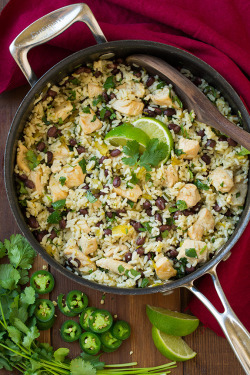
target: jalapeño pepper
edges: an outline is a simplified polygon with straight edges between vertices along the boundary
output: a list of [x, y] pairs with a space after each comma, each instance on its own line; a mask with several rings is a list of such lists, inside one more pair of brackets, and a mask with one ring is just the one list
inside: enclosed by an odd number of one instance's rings
[[83, 351], [88, 354], [95, 355], [100, 351], [101, 346], [101, 342], [99, 337], [95, 334], [91, 332], [83, 332], [85, 333], [81, 334], [79, 341], [80, 342], [80, 346]]
[[73, 290], [67, 294], [66, 301], [66, 303], [70, 311], [71, 311], [76, 315], [80, 313], [87, 307], [88, 303], [88, 297], [82, 292], [77, 290]]
[[51, 328], [54, 322], [55, 316], [54, 318], [55, 311], [55, 307], [51, 301], [47, 299], [38, 299], [36, 303], [36, 306], [34, 314], [37, 320], [37, 325], [40, 330], [45, 330]]
[[60, 331], [62, 339], [66, 342], [73, 342], [79, 339], [80, 336], [82, 332], [81, 329], [80, 325], [76, 322], [72, 320], [67, 320], [62, 324], [61, 331]]
[[112, 331], [113, 336], [120, 340], [125, 340], [130, 337], [131, 332], [131, 328], [129, 324], [125, 321], [117, 321], [113, 326], [111, 331]]
[[96, 311], [92, 313], [89, 319], [89, 326], [91, 330], [92, 331], [96, 333], [102, 333], [108, 331], [111, 327], [113, 323], [113, 318], [111, 314], [108, 311], [104, 310], [96, 310]]
[[118, 349], [122, 343], [122, 340], [120, 340], [115, 337], [114, 336], [110, 330], [107, 331], [101, 334], [100, 338], [102, 343], [104, 347], [112, 350]]
[[66, 316], [68, 317], [72, 317], [77, 315], [77, 313], [75, 313], [69, 309], [65, 301], [64, 295], [62, 292], [58, 297], [57, 301], [58, 307], [61, 312], [62, 313]]
[[93, 312], [96, 311], [96, 308], [92, 307], [87, 307], [82, 313], [80, 317], [80, 324], [83, 329], [87, 331], [88, 330], [90, 329], [89, 324], [89, 319]]
[[55, 282], [54, 279], [53, 275], [49, 272], [45, 270], [38, 270], [40, 271], [36, 271], [31, 277], [30, 282], [31, 285], [35, 290], [38, 294], [45, 294], [49, 293], [53, 290]]

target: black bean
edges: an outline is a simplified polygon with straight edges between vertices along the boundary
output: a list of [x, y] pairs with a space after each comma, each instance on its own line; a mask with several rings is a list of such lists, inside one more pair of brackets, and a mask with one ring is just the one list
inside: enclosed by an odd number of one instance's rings
[[18, 178], [22, 181], [24, 182], [28, 179], [27, 175], [23, 174], [19, 175], [18, 174]]
[[91, 68], [85, 67], [81, 67], [77, 69], [74, 73], [78, 74], [83, 73], [91, 73]]
[[132, 220], [130, 220], [130, 223], [138, 233], [139, 232], [141, 231], [138, 229], [143, 228], [142, 224], [139, 222]]
[[111, 72], [113, 75], [116, 75], [121, 72], [120, 71], [118, 68], [114, 68]]
[[154, 111], [156, 115], [161, 115], [162, 114], [162, 110], [159, 108], [155, 108]]
[[116, 212], [116, 213], [119, 217], [119, 214], [124, 213], [125, 214], [127, 212], [126, 209], [118, 209]]
[[136, 239], [136, 244], [139, 245], [139, 246], [144, 244], [146, 239], [145, 237], [138, 236], [137, 241]]
[[165, 208], [165, 202], [166, 202], [164, 198], [162, 197], [160, 197], [156, 199], [155, 203], [156, 205], [160, 210], [164, 210]]
[[134, 71], [133, 74], [135, 76], [138, 78], [140, 78], [142, 74], [142, 73], [138, 71], [139, 72]]
[[139, 256], [143, 256], [144, 255], [144, 251], [143, 247], [140, 247], [136, 249], [136, 251]]
[[109, 217], [107, 218], [112, 218], [113, 216], [113, 212], [106, 212], [106, 215]]
[[56, 137], [58, 135], [57, 130], [58, 130], [56, 126], [53, 126], [49, 128], [47, 132], [47, 136], [50, 137]]
[[192, 82], [197, 86], [198, 86], [202, 83], [202, 79], [199, 77], [195, 77], [194, 81]]
[[196, 269], [197, 268], [193, 266], [189, 267], [186, 266], [185, 269], [186, 274], [189, 274], [195, 271]]
[[48, 234], [48, 231], [47, 230], [43, 230], [43, 231], [38, 232], [36, 235], [37, 240], [40, 242], [42, 242], [43, 237], [47, 234]]
[[109, 99], [108, 95], [106, 91], [103, 91], [102, 93], [102, 97], [106, 104], [109, 100]]
[[162, 236], [160, 235], [156, 237], [156, 241], [158, 242], [162, 242], [163, 240]]
[[105, 235], [112, 235], [112, 230], [110, 229], [105, 229], [104, 232]]
[[111, 93], [109, 97], [110, 97], [110, 100], [116, 98], [116, 95], [113, 93]]
[[178, 125], [173, 123], [169, 123], [171, 124], [168, 124], [168, 128], [171, 130], [173, 130], [175, 134], [179, 133], [179, 132], [181, 129], [182, 128]]
[[224, 215], [227, 217], [232, 217], [233, 215], [230, 209], [228, 209]]
[[216, 144], [216, 141], [212, 139], [208, 139], [207, 143], [206, 141], [205, 147], [207, 147], [214, 148]]
[[104, 115], [104, 119], [106, 119], [110, 117], [112, 113], [111, 112], [110, 110], [106, 110], [106, 111]]
[[200, 211], [202, 204], [203, 203], [198, 202], [196, 205], [191, 208], [192, 211], [196, 213]]
[[209, 165], [211, 162], [211, 160], [210, 156], [209, 156], [206, 154], [205, 154], [201, 156], [201, 159], [206, 163], [204, 164]]
[[206, 130], [202, 129], [198, 131], [197, 134], [197, 135], [201, 137], [201, 140], [205, 135], [205, 131]]
[[86, 148], [82, 146], [78, 146], [76, 149], [78, 153], [78, 154], [82, 154], [82, 153], [86, 152]]
[[173, 228], [169, 225], [162, 225], [159, 227], [160, 231], [161, 232], [168, 231], [172, 229]]
[[95, 193], [93, 194], [96, 199], [98, 199], [100, 196], [100, 192]]
[[115, 187], [119, 187], [121, 185], [121, 181], [120, 177], [115, 177], [113, 181], [113, 186]]
[[151, 208], [151, 204], [148, 200], [143, 203], [143, 208], [146, 210]]
[[76, 139], [70, 139], [69, 142], [70, 146], [74, 147], [74, 145], [75, 147], [77, 143]]
[[103, 224], [103, 221], [100, 221], [94, 225], [97, 227], [100, 227], [101, 224]]
[[229, 145], [234, 147], [237, 146], [237, 142], [235, 141], [231, 138], [227, 138], [227, 141]]
[[143, 114], [144, 114], [150, 117], [156, 117], [156, 113], [153, 111], [147, 108], [144, 108], [143, 110]]
[[88, 213], [88, 209], [86, 208], [84, 209], [80, 209], [79, 212], [81, 215], [87, 215]]
[[47, 93], [47, 95], [53, 97], [53, 98], [57, 96], [57, 92], [51, 89], [49, 89]]
[[179, 216], [183, 214], [182, 211], [179, 210], [175, 212], [173, 216], [173, 217], [176, 221], [179, 217]]
[[148, 260], [151, 260], [153, 255], [154, 254], [150, 252], [148, 253], [147, 254]]
[[155, 78], [151, 76], [151, 78], [150, 76], [146, 82], [146, 86], [149, 87], [155, 82]]
[[174, 246], [171, 246], [171, 247], [167, 253], [167, 256], [172, 259], [177, 257], [178, 253], [178, 252]]
[[121, 154], [121, 151], [118, 149], [114, 149], [116, 150], [112, 150], [110, 153], [111, 156], [114, 157], [115, 157]]
[[104, 173], [105, 177], [108, 177], [109, 173], [110, 172], [106, 169], [105, 168]]
[[39, 227], [39, 223], [38, 222], [34, 216], [30, 216], [27, 220], [28, 220], [28, 223], [31, 228], [35, 229]]
[[220, 141], [227, 141], [227, 137], [222, 135], [222, 137], [221, 135], [218, 139], [218, 141], [222, 142]]
[[132, 253], [131, 252], [127, 252], [124, 256], [125, 260], [125, 262], [129, 262], [132, 258]]
[[49, 237], [51, 240], [52, 240], [57, 237], [57, 234], [55, 230], [53, 228]]
[[163, 221], [162, 217], [160, 213], [156, 213], [155, 215], [155, 219], [162, 223]]
[[53, 158], [53, 153], [51, 151], [47, 151], [46, 156], [47, 154], [47, 163], [50, 164], [52, 162]]
[[88, 190], [89, 190], [90, 186], [91, 185], [87, 184], [83, 186], [83, 189]]
[[28, 179], [24, 181], [24, 183], [26, 187], [30, 189], [34, 189], [35, 187], [35, 186], [34, 182]]
[[222, 206], [221, 208], [218, 204], [214, 204], [216, 205], [212, 208], [217, 212], [220, 212], [222, 208]]
[[51, 213], [53, 213], [55, 211], [53, 207], [51, 206], [52, 207], [47, 207], [47, 210]]
[[151, 217], [153, 214], [152, 215], [152, 210], [151, 209], [147, 209], [146, 212], [147, 215]]
[[99, 160], [99, 164], [102, 164], [105, 159], [109, 159], [105, 156], [102, 156]]
[[45, 143], [43, 142], [39, 142], [36, 147], [37, 150], [41, 152], [43, 152], [45, 148]]
[[59, 225], [60, 229], [65, 229], [66, 227], [66, 220], [65, 219], [61, 219], [59, 222]]
[[101, 76], [102, 74], [102, 72], [101, 72], [97, 70], [96, 70], [94, 74], [95, 77], [97, 78]]
[[190, 209], [186, 209], [181, 212], [185, 215], [183, 216], [189, 216], [194, 214], [194, 212]]
[[116, 60], [117, 64], [123, 64], [124, 63], [124, 59], [122, 58], [117, 58]]
[[176, 110], [173, 108], [168, 108], [164, 110], [164, 115], [168, 116], [168, 117], [172, 116], [176, 114]]

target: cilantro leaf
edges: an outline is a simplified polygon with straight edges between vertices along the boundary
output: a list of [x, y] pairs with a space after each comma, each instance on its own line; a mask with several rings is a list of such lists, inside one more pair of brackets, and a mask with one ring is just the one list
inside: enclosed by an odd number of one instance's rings
[[144, 167], [147, 171], [151, 171], [151, 167], [155, 167], [164, 159], [165, 159], [169, 151], [169, 146], [162, 142], [158, 142], [160, 141], [156, 138], [152, 138], [148, 143], [146, 149], [142, 155], [140, 159], [140, 165]]
[[197, 258], [197, 253], [195, 249], [196, 248], [188, 248], [190, 249], [185, 249], [185, 255], [192, 258]]
[[69, 353], [69, 349], [67, 348], [61, 348], [57, 349], [54, 353], [54, 357], [56, 361], [60, 362], [64, 362], [65, 358]]
[[16, 268], [19, 267], [22, 269], [30, 269], [32, 266], [33, 261], [36, 254], [32, 247], [31, 246], [28, 242], [22, 235], [18, 234], [16, 235], [11, 235], [10, 240], [6, 240], [5, 239], [4, 244], [8, 252], [8, 256], [11, 264]]
[[60, 184], [63, 186], [64, 186], [66, 181], [66, 177], [61, 176], [59, 179]]
[[91, 112], [90, 113], [90, 108], [89, 107], [86, 107], [82, 108], [83, 113], [90, 114]]
[[22, 293], [21, 292], [20, 299], [21, 303], [25, 304], [30, 305], [34, 304], [36, 299], [35, 295], [35, 291], [33, 287], [29, 286], [30, 287], [26, 287]]
[[12, 290], [16, 287], [20, 278], [20, 275], [18, 271], [10, 264], [1, 264], [0, 267], [0, 286], [1, 286], [5, 289]]
[[140, 287], [143, 288], [144, 288], [148, 285], [149, 281], [147, 278], [146, 278], [142, 279], [142, 281]]
[[21, 333], [16, 327], [10, 326], [6, 328], [8, 329], [7, 330], [11, 339], [12, 339], [14, 343], [18, 344], [20, 343], [22, 334]]
[[28, 150], [26, 154], [26, 159], [28, 160], [28, 164], [30, 169], [33, 170], [40, 164], [40, 162], [37, 158], [37, 156], [33, 150]]
[[118, 268], [118, 272], [120, 273], [124, 272], [125, 269], [124, 268], [122, 265], [119, 265]]
[[50, 224], [58, 224], [61, 219], [61, 213], [58, 211], [56, 210], [48, 216], [47, 221]]
[[24, 285], [28, 283], [29, 279], [29, 277], [28, 270], [24, 269], [21, 269], [19, 270], [20, 276], [19, 284], [22, 285]]
[[1, 241], [0, 244], [0, 259], [4, 257], [6, 254], [6, 250], [3, 243]]
[[114, 88], [115, 86], [115, 77], [112, 75], [108, 77], [105, 82], [103, 86], [107, 91], [110, 88]]
[[96, 375], [96, 370], [89, 361], [85, 361], [81, 358], [77, 358], [73, 360], [72, 360], [70, 364], [70, 374], [73, 375]]
[[86, 174], [86, 167], [87, 163], [84, 157], [82, 160], [78, 162], [78, 163], [81, 168], [83, 173]]
[[156, 88], [159, 89], [161, 89], [166, 86], [166, 82], [163, 81], [159, 79], [158, 81], [160, 82], [158, 83]]
[[185, 151], [184, 153], [182, 149], [175, 149], [174, 151], [177, 156], [179, 156], [183, 154], [185, 154]]
[[24, 338], [22, 343], [25, 348], [30, 348], [31, 345], [34, 340], [40, 336], [40, 333], [37, 327], [31, 327], [31, 329], [29, 330]]
[[242, 147], [240, 152], [237, 153], [237, 155], [242, 156], [249, 155], [250, 153], [250, 151], [243, 147]]
[[96, 369], [101, 370], [104, 368], [105, 364], [105, 362], [100, 362], [100, 360], [99, 360], [101, 355], [100, 354], [95, 356], [93, 355], [86, 354], [85, 352], [82, 352], [80, 355], [82, 359], [84, 359], [85, 362], [90, 362], [92, 366]]
[[19, 187], [19, 191], [20, 195], [23, 194], [27, 194], [28, 192], [25, 186], [23, 181], [18, 181]]
[[56, 201], [52, 203], [52, 207], [56, 210], [58, 209], [62, 209], [64, 207], [66, 203], [66, 199], [63, 199]]
[[199, 180], [195, 180], [194, 183], [197, 187], [198, 189], [203, 190], [209, 190], [209, 186], [203, 183]]
[[97, 198], [88, 190], [86, 194], [86, 196], [89, 202], [91, 203], [95, 203], [97, 200]]
[[129, 182], [130, 183], [134, 185], [136, 185], [137, 184], [139, 180], [136, 175], [133, 171], [131, 171], [131, 175], [132, 177]]
[[76, 91], [74, 90], [70, 90], [69, 93], [70, 95], [67, 99], [71, 101], [74, 101], [76, 98]]
[[103, 99], [102, 95], [98, 95], [98, 97], [94, 99], [93, 100], [92, 104], [94, 105], [92, 106], [98, 106], [96, 105], [103, 101]]
[[126, 146], [123, 146], [123, 151], [125, 155], [130, 156], [127, 158], [122, 158], [122, 161], [127, 165], [132, 166], [136, 164], [138, 160], [140, 155], [139, 152], [139, 147], [140, 147], [139, 143], [135, 140], [131, 141], [128, 141]]
[[179, 210], [182, 211], [186, 209], [187, 209], [187, 205], [185, 201], [181, 200], [177, 200], [176, 205], [176, 207], [171, 207], [169, 208], [169, 212], [171, 213], [175, 212]]

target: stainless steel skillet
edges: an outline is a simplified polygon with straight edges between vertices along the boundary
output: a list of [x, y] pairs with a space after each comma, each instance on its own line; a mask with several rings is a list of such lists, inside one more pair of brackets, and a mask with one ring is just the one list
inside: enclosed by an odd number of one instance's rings
[[[29, 229], [19, 206], [15, 186], [14, 171], [16, 148], [18, 140], [36, 97], [46, 86], [48, 82], [57, 84], [65, 76], [72, 72], [76, 66], [93, 61], [99, 58], [124, 57], [134, 54], [148, 54], [161, 58], [174, 66], [181, 65], [192, 71], [192, 73], [205, 79], [213, 86], [220, 90], [235, 112], [240, 110], [245, 130], [250, 131], [250, 118], [240, 98], [229, 84], [221, 75], [203, 61], [188, 53], [177, 48], [159, 43], [134, 40], [107, 42], [107, 41], [94, 17], [87, 5], [81, 3], [68, 6], [55, 11], [43, 17], [24, 30], [13, 42], [10, 47], [11, 53], [31, 85], [31, 88], [19, 108], [12, 123], [5, 150], [5, 183], [9, 201], [12, 211], [21, 230], [34, 248], [50, 265], [58, 270], [65, 276], [83, 285], [106, 292], [120, 294], [146, 294], [159, 292], [163, 293], [178, 287], [185, 287], [194, 293], [206, 306], [217, 319], [229, 342], [247, 374], [250, 374], [250, 336], [230, 307], [223, 292], [216, 274], [216, 268], [219, 262], [228, 256], [230, 250], [242, 234], [250, 218], [250, 189], [249, 189], [244, 211], [234, 232], [227, 243], [223, 246], [211, 260], [191, 274], [181, 279], [153, 288], [126, 289], [111, 287], [91, 282], [72, 273], [57, 263], [54, 259], [50, 257], [35, 239]], [[92, 32], [98, 44], [77, 52], [58, 63], [38, 80], [30, 66], [27, 57], [27, 53], [32, 48], [48, 41], [61, 33], [77, 21], [85, 22]], [[195, 280], [206, 273], [210, 274], [217, 292], [225, 309], [224, 313], [219, 313], [210, 302], [193, 284]]]

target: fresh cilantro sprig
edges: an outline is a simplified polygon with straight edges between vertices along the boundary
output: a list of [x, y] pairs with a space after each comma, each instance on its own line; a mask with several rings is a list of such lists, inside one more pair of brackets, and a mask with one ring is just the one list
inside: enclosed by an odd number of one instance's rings
[[33, 150], [28, 150], [26, 154], [26, 157], [28, 161], [29, 168], [32, 170], [34, 170], [40, 163], [40, 162], [37, 157], [37, 156]]
[[176, 207], [170, 207], [169, 210], [170, 213], [173, 213], [177, 211], [182, 211], [186, 209], [187, 209], [187, 205], [185, 201], [181, 200], [177, 200], [176, 205]]

